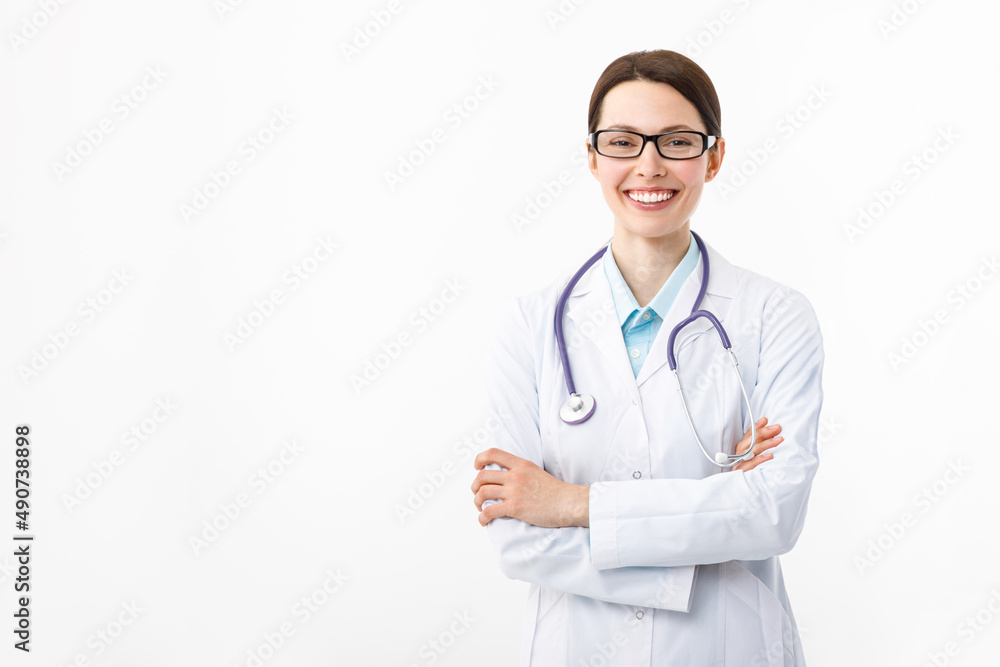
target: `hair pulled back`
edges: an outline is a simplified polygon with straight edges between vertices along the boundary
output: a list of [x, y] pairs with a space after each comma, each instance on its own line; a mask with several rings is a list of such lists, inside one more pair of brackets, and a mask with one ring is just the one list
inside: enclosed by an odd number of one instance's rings
[[[604, 98], [613, 87], [626, 81], [637, 80], [665, 83], [674, 88], [696, 108], [705, 126], [707, 135], [721, 137], [721, 108], [714, 85], [705, 71], [688, 57], [670, 50], [635, 51], [618, 58], [608, 65], [595, 85], [590, 102], [588, 118], [588, 133], [596, 132]], [[717, 142], [711, 149], [716, 150]]]

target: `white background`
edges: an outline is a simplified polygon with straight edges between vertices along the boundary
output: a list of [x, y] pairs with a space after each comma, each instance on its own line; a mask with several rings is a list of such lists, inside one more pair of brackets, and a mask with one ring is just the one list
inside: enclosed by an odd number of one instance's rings
[[[59, 4], [11, 0], [0, 13], [0, 182], [0, 445], [5, 441], [0, 488], [2, 664], [188, 665], [298, 665], [516, 665], [526, 584], [502, 577], [472, 503], [470, 441], [482, 436], [484, 344], [503, 300], [541, 288], [578, 265], [610, 236], [612, 219], [595, 180], [578, 165], [591, 89], [608, 62], [635, 49], [668, 48], [693, 57], [711, 76], [720, 95], [727, 152], [721, 175], [706, 190], [691, 226], [729, 260], [801, 290], [819, 313], [826, 349], [821, 459], [803, 534], [782, 564], [809, 666], [930, 664], [987, 665], [1000, 651], [1000, 606], [995, 469], [1000, 279], [988, 263], [1000, 253], [996, 207], [997, 5], [985, 2], [632, 2], [499, 3], [419, 0], [388, 3], [90, 1]], [[32, 654], [13, 650], [14, 426], [32, 427]], [[410, 159], [421, 164], [392, 187], [385, 176]], [[350, 380], [378, 359], [382, 368], [359, 390]], [[274, 652], [265, 641], [284, 624], [293, 631]], [[213, 179], [231, 160], [240, 168], [222, 188]], [[297, 286], [284, 278], [296, 265], [313, 271]], [[545, 190], [564, 170], [569, 183], [553, 198]], [[393, 358], [377, 356], [402, 334], [407, 341]], [[233, 519], [224, 516], [242, 494], [251, 501]], [[294, 118], [271, 133], [275, 109]], [[321, 601], [307, 617], [298, 605], [308, 596]], [[240, 320], [257, 324], [234, 346]], [[250, 159], [249, 136], [268, 141]], [[330, 255], [317, 249], [321, 238], [339, 246]], [[274, 290], [284, 298], [260, 315]], [[860, 227], [859, 208], [876, 213]], [[257, 470], [280, 471], [263, 484]]]

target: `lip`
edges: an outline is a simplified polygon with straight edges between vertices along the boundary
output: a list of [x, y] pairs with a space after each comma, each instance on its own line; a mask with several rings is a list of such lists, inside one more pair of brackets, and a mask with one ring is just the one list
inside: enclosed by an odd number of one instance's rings
[[[623, 197], [631, 205], [640, 210], [647, 211], [655, 211], [663, 209], [670, 205], [678, 196], [679, 190], [672, 188], [628, 188], [623, 191]], [[636, 201], [628, 196], [628, 192], [649, 192], [654, 193], [659, 192], [672, 191], [676, 193], [670, 198], [660, 202], [648, 204]]]

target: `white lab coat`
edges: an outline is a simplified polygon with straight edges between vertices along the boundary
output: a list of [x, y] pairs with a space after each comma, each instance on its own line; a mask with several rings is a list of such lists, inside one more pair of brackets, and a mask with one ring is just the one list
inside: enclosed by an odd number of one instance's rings
[[[811, 483], [818, 467], [817, 434], [821, 403], [822, 339], [813, 308], [801, 294], [755, 273], [732, 265], [706, 244], [712, 268], [703, 307], [717, 315], [732, 341], [755, 415], [781, 424], [784, 441], [771, 450], [774, 457], [748, 472], [721, 470], [707, 461], [691, 435], [667, 361], [666, 340], [672, 328], [689, 314], [701, 283], [701, 261], [682, 286], [637, 377], [633, 375], [601, 261], [597, 261], [579, 281], [566, 305], [564, 333], [576, 388], [596, 398], [596, 412], [588, 421], [571, 427], [557, 416], [568, 395], [553, 329], [555, 305], [570, 275], [541, 291], [510, 301], [490, 341], [486, 396], [488, 408], [504, 418], [489, 445], [532, 461], [559, 479], [590, 486], [590, 527], [541, 528], [510, 517], [493, 520], [487, 529], [504, 575], [531, 583], [524, 623], [521, 664], [534, 667], [640, 665], [799, 667], [805, 664], [778, 557], [793, 547], [803, 527]], [[682, 329], [676, 343], [678, 366], [692, 418], [710, 455], [721, 449], [731, 453], [750, 422], [735, 373], [714, 329], [704, 317]]]

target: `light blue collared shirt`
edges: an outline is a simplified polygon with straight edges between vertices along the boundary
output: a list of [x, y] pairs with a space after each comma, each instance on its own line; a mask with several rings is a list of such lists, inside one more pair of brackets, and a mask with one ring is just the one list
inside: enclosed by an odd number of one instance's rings
[[640, 309], [634, 296], [624, 279], [610, 249], [605, 254], [603, 260], [604, 270], [610, 285], [616, 311], [633, 371], [636, 378], [648, 354], [651, 346], [663, 321], [662, 316], [668, 312], [684, 282], [697, 265], [700, 255], [700, 251], [692, 235], [688, 249], [681, 261], [646, 307]]

